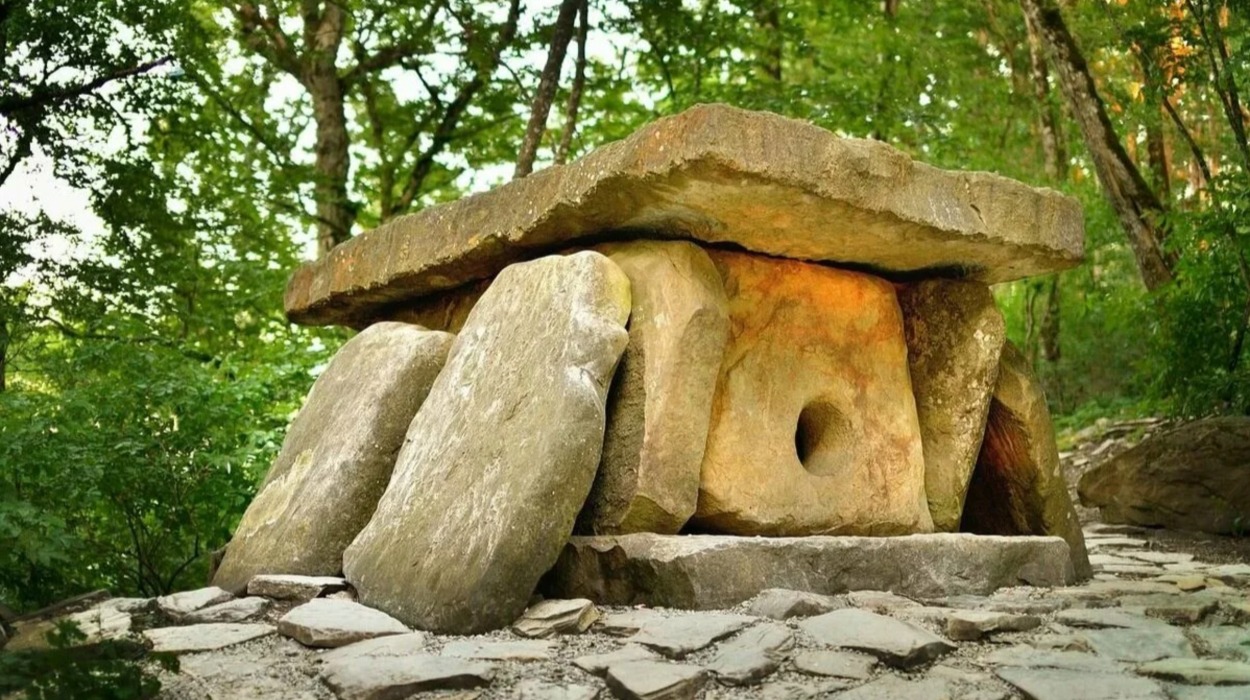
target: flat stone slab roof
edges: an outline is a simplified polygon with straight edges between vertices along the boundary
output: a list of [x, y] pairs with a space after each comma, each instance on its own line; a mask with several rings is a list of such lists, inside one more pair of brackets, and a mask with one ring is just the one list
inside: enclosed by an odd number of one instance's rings
[[372, 318], [392, 305], [490, 277], [508, 264], [585, 243], [627, 238], [672, 238], [872, 271], [887, 277], [962, 276], [994, 283], [1062, 270], [1082, 261], [1084, 232], [1081, 208], [1073, 198], [988, 173], [946, 171], [920, 163], [882, 142], [842, 138], [806, 122], [720, 105], [702, 105], [650, 124], [625, 139], [601, 147], [574, 163], [549, 168], [498, 188], [392, 220], [341, 245], [320, 260], [302, 265], [292, 276], [284, 298], [290, 320], [316, 326]]

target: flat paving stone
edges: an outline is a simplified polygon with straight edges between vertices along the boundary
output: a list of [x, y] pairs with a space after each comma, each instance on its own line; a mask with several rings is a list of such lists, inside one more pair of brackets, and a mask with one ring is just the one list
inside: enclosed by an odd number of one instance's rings
[[179, 654], [215, 650], [252, 640], [272, 634], [276, 631], [272, 625], [248, 623], [209, 623], [204, 624], [159, 628], [146, 630], [142, 634], [153, 644], [153, 651]]
[[783, 624], [771, 622], [758, 624], [746, 629], [732, 639], [719, 645], [711, 659], [705, 664], [715, 675], [719, 682], [730, 685], [744, 685], [756, 683], [778, 669], [786, 657], [785, 652], [794, 645], [793, 632]]
[[953, 644], [914, 624], [859, 609], [847, 609], [834, 611], [802, 621], [799, 626], [801, 630], [820, 643], [869, 653], [891, 666], [907, 669], [927, 663], [956, 648]]
[[735, 633], [756, 621], [754, 617], [743, 615], [723, 614], [696, 614], [657, 619], [646, 624], [634, 635], [629, 640], [653, 649], [670, 658], [681, 658]]
[[699, 666], [656, 661], [633, 661], [612, 666], [607, 672], [606, 683], [615, 696], [624, 700], [688, 700], [694, 698], [707, 682], [708, 672]]
[[1199, 593], [1183, 595], [1178, 593], [1171, 594], [1156, 594], [1140, 596], [1126, 596], [1119, 599], [1120, 607], [1129, 610], [1142, 610], [1145, 615], [1179, 625], [1192, 625], [1202, 621], [1219, 607], [1219, 599]]
[[850, 686], [850, 681], [833, 679], [806, 681], [774, 681], [763, 684], [758, 691], [760, 700], [822, 700], [836, 696], [833, 694]]
[[389, 635], [366, 640], [332, 649], [323, 653], [317, 658], [324, 663], [345, 662], [354, 659], [384, 657], [395, 657], [419, 655], [427, 652], [429, 637], [425, 632], [410, 632], [402, 634]]
[[1147, 679], [1128, 675], [1059, 669], [1044, 669], [1007, 667], [996, 669], [996, 675], [1019, 690], [1028, 700], [1159, 700], [1168, 700], [1164, 690], [1156, 683]]
[[598, 619], [599, 614], [594, 604], [589, 599], [556, 599], [542, 601], [529, 607], [512, 626], [513, 632], [522, 636], [536, 638], [544, 638], [559, 634], [584, 632]]
[[983, 659], [992, 666], [1003, 667], [1017, 667], [1041, 669], [1057, 669], [1098, 673], [1118, 673], [1122, 671], [1122, 666], [1113, 660], [1083, 652], [1074, 651], [1041, 649], [1025, 645], [1015, 646], [994, 650]]
[[1022, 615], [984, 611], [960, 610], [948, 615], [946, 622], [946, 634], [950, 639], [958, 641], [974, 641], [988, 635], [1000, 632], [1018, 632], [1031, 630], [1041, 625], [1041, 618], [1031, 615]]
[[645, 608], [623, 612], [609, 613], [601, 616], [592, 626], [595, 631], [614, 636], [629, 636], [635, 634], [648, 623], [666, 618], [667, 616], [655, 610]]
[[842, 598], [796, 590], [774, 588], [763, 591], [750, 600], [747, 609], [748, 614], [779, 620], [783, 620], [798, 617], [809, 617], [845, 607], [848, 603]]
[[215, 586], [175, 593], [165, 596], [157, 597], [156, 602], [157, 608], [168, 616], [178, 619], [187, 614], [206, 607], [232, 600], [234, 596], [227, 591]]
[[635, 661], [656, 661], [662, 658], [659, 654], [645, 647], [635, 644], [627, 644], [610, 652], [580, 656], [573, 660], [574, 665], [589, 673], [602, 677], [612, 665]]
[[194, 623], [227, 622], [239, 622], [256, 617], [264, 612], [270, 605], [269, 599], [260, 597], [250, 596], [243, 598], [238, 598], [215, 605], [200, 609], [186, 615], [182, 618], [185, 622]]
[[1241, 686], [1191, 686], [1169, 683], [1164, 683], [1171, 700], [1246, 700], [1246, 688]]
[[1151, 627], [1161, 623], [1156, 620], [1146, 617], [1143, 612], [1139, 612], [1108, 608], [1079, 608], [1061, 611], [1055, 614], [1055, 621], [1065, 625], [1083, 628], [1122, 628], [1126, 629], [1146, 627]]
[[1223, 581], [1228, 584], [1245, 583], [1250, 582], [1250, 564], [1231, 564], [1217, 566], [1210, 568], [1205, 571], [1206, 575]]
[[416, 693], [429, 691], [485, 687], [495, 678], [493, 666], [483, 662], [429, 655], [396, 657], [363, 657], [326, 664], [321, 674], [322, 681], [342, 700], [389, 700], [395, 698], [406, 698]]
[[791, 660], [794, 670], [811, 675], [861, 680], [866, 680], [871, 676], [872, 670], [877, 664], [876, 658], [862, 654], [837, 650], [811, 650], [798, 653]]
[[536, 679], [523, 679], [513, 690], [514, 695], [521, 700], [593, 700], [600, 695], [600, 689], [591, 685], [553, 683]]
[[1190, 628], [1189, 633], [1195, 636], [1209, 649], [1210, 653], [1218, 656], [1244, 660], [1250, 657], [1250, 628], [1236, 625], [1221, 625], [1217, 626], [1201, 626]]
[[1143, 547], [1149, 543], [1143, 539], [1119, 536], [1112, 536], [1108, 537], [1098, 536], [1086, 537], [1087, 548], [1091, 550], [1102, 548], [1110, 548]]
[[274, 575], [267, 574], [252, 577], [247, 584], [247, 594], [253, 596], [261, 596], [277, 600], [298, 600], [305, 601], [332, 593], [346, 590], [350, 587], [345, 578], [328, 576]]
[[918, 680], [909, 680], [893, 676], [887, 675], [880, 678], [841, 693], [836, 696], [837, 700], [953, 700], [957, 697], [963, 698], [967, 695], [954, 695], [950, 686], [945, 680], [937, 678], [925, 678]]
[[904, 608], [918, 607], [923, 605], [917, 601], [890, 591], [870, 590], [857, 590], [846, 594], [846, 600], [851, 606], [883, 613], [889, 612]]
[[1160, 625], [1155, 627], [1126, 629], [1101, 629], [1082, 632], [1079, 636], [1096, 654], [1121, 661], [1141, 663], [1169, 657], [1193, 657], [1194, 651], [1182, 632], [1174, 627]]
[[409, 632], [408, 628], [385, 613], [351, 601], [320, 598], [311, 600], [293, 609], [278, 621], [278, 632], [309, 647], [339, 647], [372, 638]]
[[1124, 552], [1124, 556], [1156, 564], [1183, 564], [1194, 560], [1194, 555], [1188, 553], [1172, 552], [1136, 551]]
[[1136, 669], [1139, 674], [1170, 680], [1180, 681], [1191, 684], [1216, 685], [1250, 685], [1250, 663], [1216, 659], [1166, 658], [1143, 664]]
[[551, 658], [552, 646], [551, 642], [536, 640], [504, 641], [488, 641], [465, 640], [450, 642], [444, 646], [441, 653], [445, 656], [451, 656], [482, 660], [499, 661], [543, 661]]

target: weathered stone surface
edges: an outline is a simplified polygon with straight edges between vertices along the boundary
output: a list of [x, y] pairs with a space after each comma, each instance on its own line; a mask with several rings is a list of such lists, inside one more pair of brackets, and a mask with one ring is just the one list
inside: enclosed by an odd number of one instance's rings
[[252, 596], [232, 600], [195, 611], [184, 616], [183, 621], [190, 623], [239, 622], [257, 616], [264, 612], [270, 604], [266, 598]]
[[156, 598], [147, 598], [121, 597], [119, 598], [111, 598], [100, 603], [96, 607], [96, 609], [105, 610], [113, 610], [130, 614], [149, 612], [156, 607]]
[[600, 654], [587, 655], [575, 658], [572, 663], [579, 668], [594, 675], [603, 676], [611, 666], [634, 661], [655, 661], [661, 659], [660, 655], [640, 645], [634, 644], [627, 644], [615, 650]]
[[403, 634], [409, 631], [403, 624], [383, 612], [350, 601], [326, 599], [314, 599], [291, 610], [278, 621], [278, 632], [309, 647], [340, 647], [371, 638], [396, 634]]
[[[73, 642], [73, 646], [88, 645], [125, 636], [131, 631], [133, 619], [129, 613], [107, 608], [95, 608], [49, 619], [28, 621], [16, 626], [14, 636], [6, 644], [0, 643], [0, 647], [12, 652], [28, 650], [43, 650], [51, 648], [49, 634], [56, 631], [58, 625], [64, 622], [72, 623], [86, 636], [82, 639]], [[0, 642], [4, 642], [3, 631], [0, 631]]]
[[887, 613], [909, 608], [921, 607], [920, 603], [906, 596], [900, 595], [891, 591], [883, 590], [866, 589], [851, 591], [845, 596], [847, 601], [851, 606], [876, 612]]
[[1164, 624], [1151, 627], [1139, 627], [1127, 629], [1102, 629], [1083, 631], [1080, 636], [1087, 646], [1099, 655], [1121, 661], [1140, 663], [1170, 657], [1194, 657], [1193, 649], [1181, 630]]
[[1067, 545], [1058, 538], [1014, 537], [988, 537], [949, 533], [882, 538], [862, 537], [756, 538], [704, 535], [666, 536], [638, 533], [632, 535], [573, 538], [545, 583], [550, 597], [585, 597], [602, 604], [659, 606], [692, 609], [730, 608], [768, 588], [782, 588], [826, 594], [885, 587], [914, 597], [933, 598], [964, 593], [986, 594], [1000, 587], [1021, 585], [1058, 586], [1072, 577]]
[[859, 609], [844, 609], [807, 619], [798, 624], [801, 630], [821, 643], [869, 653], [891, 666], [906, 669], [925, 664], [956, 648], [954, 645], [914, 624]]
[[153, 651], [180, 654], [207, 651], [223, 648], [273, 634], [276, 630], [272, 625], [248, 623], [208, 623], [146, 630], [142, 634], [152, 643]]
[[1223, 685], [1243, 685], [1250, 684], [1250, 664], [1233, 661], [1214, 659], [1167, 658], [1143, 664], [1137, 668], [1137, 672], [1144, 675], [1194, 684]]
[[728, 637], [755, 621], [751, 616], [732, 614], [701, 614], [678, 616], [658, 619], [647, 623], [629, 640], [655, 650], [671, 658], [680, 658], [706, 647], [716, 641]]
[[247, 585], [247, 594], [253, 596], [260, 596], [277, 600], [308, 600], [348, 589], [349, 585], [344, 578], [332, 576], [269, 575], [259, 575], [251, 578]]
[[811, 124], [720, 105], [703, 105], [647, 126], [625, 140], [605, 146], [572, 164], [543, 170], [492, 191], [402, 217], [337, 247], [327, 257], [296, 270], [284, 298], [287, 315], [297, 323], [332, 324], [375, 315], [387, 306], [486, 277], [510, 263], [592, 237], [648, 235], [732, 244], [767, 255], [858, 264], [888, 271], [955, 270], [985, 282], [998, 282], [1071, 267], [1083, 257], [1083, 226], [1079, 203], [1052, 191], [1034, 189], [992, 174], [946, 172], [916, 162], [881, 142], [839, 138]]
[[985, 661], [994, 666], [1019, 667], [1042, 669], [1059, 669], [1098, 673], [1117, 673], [1122, 669], [1114, 660], [1088, 653], [1071, 651], [1041, 649], [1024, 645], [1018, 645], [996, 650], [985, 657]]
[[1119, 599], [1119, 605], [1123, 608], [1133, 610], [1141, 610], [1145, 615], [1179, 625], [1191, 625], [1202, 621], [1219, 607], [1219, 598], [1207, 593], [1185, 595], [1171, 594], [1155, 594], [1135, 596], [1126, 596]]
[[187, 614], [203, 608], [228, 601], [234, 597], [231, 593], [217, 586], [211, 586], [203, 588], [179, 592], [157, 598], [156, 605], [161, 612], [173, 618], [178, 619]]
[[368, 639], [332, 649], [321, 654], [319, 658], [323, 663], [338, 662], [347, 662], [363, 658], [412, 656], [424, 652], [428, 644], [428, 636], [422, 632], [409, 632], [409, 633], [389, 635]]
[[599, 614], [593, 603], [586, 599], [557, 600], [541, 601], [527, 609], [520, 619], [513, 623], [512, 630], [521, 636], [542, 638], [564, 633], [578, 633], [586, 631], [598, 618]]
[[924, 463], [900, 312], [893, 287], [882, 279], [801, 262], [713, 250], [711, 254], [726, 281], [731, 327], [713, 404], [694, 523], [707, 530], [726, 534], [780, 536], [823, 534], [892, 535], [933, 530], [924, 494]]
[[688, 242], [638, 241], [597, 247], [621, 268], [630, 279], [632, 295], [628, 342], [610, 392], [602, 458], [591, 493], [580, 518], [579, 529], [589, 534], [616, 534], [632, 532], [677, 533], [695, 511], [714, 391], [729, 330], [727, 305], [723, 282], [704, 250]]
[[826, 698], [837, 697], [832, 694], [851, 685], [849, 681], [841, 679], [826, 680], [816, 681], [773, 681], [763, 684], [759, 690], [759, 697], [763, 700], [822, 700]]
[[648, 623], [667, 616], [656, 610], [645, 608], [640, 608], [623, 612], [611, 613], [602, 616], [594, 625], [596, 631], [609, 635], [621, 637], [633, 635]]
[[1053, 535], [1061, 537], [1068, 543], [1074, 570], [1078, 579], [1088, 579], [1092, 574], [1081, 528], [1060, 468], [1053, 427], [1041, 385], [1022, 353], [1009, 342], [1004, 344], [984, 439], [965, 503], [961, 530], [981, 534], [1012, 535]]
[[1083, 700], [1168, 700], [1160, 685], [1148, 679], [1118, 674], [1056, 669], [1008, 668], [997, 669], [996, 673], [1000, 678], [1014, 686], [1029, 700], [1072, 700], [1077, 697]]
[[322, 679], [341, 700], [399, 700], [424, 691], [473, 688], [489, 685], [494, 675], [494, 667], [485, 663], [428, 655], [398, 657], [372, 657], [345, 662], [339, 661], [328, 663], [322, 672]]
[[904, 318], [909, 365], [923, 445], [926, 496], [935, 531], [958, 531], [964, 502], [981, 445], [1005, 335], [1005, 323], [986, 284], [974, 282], [934, 279], [900, 287], [899, 302]]
[[399, 323], [379, 323], [366, 329], [343, 346], [315, 382], [302, 409], [291, 424], [278, 457], [244, 515], [213, 579], [216, 585], [240, 593], [256, 574], [338, 575], [344, 551], [368, 521], [388, 482], [408, 425], [425, 398], [446, 357], [453, 336]]
[[793, 635], [787, 626], [777, 623], [769, 622], [756, 625], [745, 630], [732, 639], [719, 645], [716, 652], [706, 664], [721, 683], [732, 685], [745, 685], [759, 682], [778, 668], [785, 659], [786, 653], [794, 644]]
[[1086, 472], [1079, 483], [1079, 496], [1084, 505], [1100, 508], [1103, 519], [1112, 522], [1228, 534], [1250, 513], [1250, 417], [1230, 416], [1199, 420], [1147, 438], [1136, 446]]
[[609, 688], [615, 696], [624, 700], [692, 700], [707, 681], [707, 671], [701, 667], [683, 664], [648, 661], [635, 661], [621, 664], [609, 668], [606, 679]]
[[792, 663], [796, 670], [806, 674], [863, 680], [869, 678], [873, 668], [877, 662], [874, 657], [862, 654], [833, 650], [816, 650], [814, 651], [805, 651], [794, 656]]
[[600, 254], [587, 252], [566, 256], [552, 256], [509, 267], [501, 273], [473, 309], [424, 405], [412, 422], [390, 484], [370, 522], [344, 554], [344, 571], [363, 601], [422, 629], [458, 633], [477, 632], [507, 626], [522, 613], [537, 581], [557, 559], [591, 486], [601, 452], [608, 384], [628, 338], [624, 325], [630, 309], [629, 281], [618, 267]]
[[985, 611], [970, 611], [966, 610], [953, 613], [947, 617], [946, 634], [950, 639], [958, 641], [973, 641], [990, 634], [1007, 631], [1013, 632], [1026, 631], [1038, 627], [1041, 623], [1041, 618], [1031, 615], [1022, 615]]
[[837, 695], [838, 700], [955, 700], [967, 697], [966, 693], [954, 694], [950, 686], [945, 680], [937, 678], [926, 678], [918, 680], [909, 680], [888, 675]]
[[448, 643], [442, 650], [443, 655], [483, 660], [504, 661], [542, 661], [550, 658], [552, 647], [550, 642], [537, 640], [503, 641], [460, 640]]
[[1056, 614], [1055, 620], [1061, 624], [1084, 628], [1120, 628], [1127, 629], [1156, 626], [1160, 623], [1141, 614], [1114, 609], [1098, 608], [1080, 608], [1061, 611]]
[[1237, 625], [1220, 625], [1191, 628], [1190, 633], [1199, 640], [1212, 654], [1227, 658], [1246, 660], [1250, 660], [1250, 628]]
[[526, 679], [518, 683], [514, 691], [519, 700], [595, 700], [599, 695], [599, 689], [593, 686], [576, 684], [560, 684], [548, 683], [534, 679]]
[[839, 598], [802, 591], [775, 588], [765, 590], [750, 600], [747, 612], [752, 615], [780, 620], [796, 617], [807, 617], [846, 607], [847, 603]]

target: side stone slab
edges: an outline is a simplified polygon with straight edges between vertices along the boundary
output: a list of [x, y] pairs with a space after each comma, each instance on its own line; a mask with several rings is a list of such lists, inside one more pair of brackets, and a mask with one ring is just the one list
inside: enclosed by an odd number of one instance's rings
[[297, 269], [288, 286], [284, 302], [289, 319], [302, 324], [350, 324], [385, 316], [386, 307], [491, 277], [504, 266], [584, 241], [658, 236], [730, 245], [766, 255], [846, 264], [899, 273], [938, 269], [993, 283], [1064, 269], [1079, 263], [1083, 254], [1083, 223], [1079, 204], [1071, 198], [987, 173], [946, 171], [915, 162], [899, 150], [875, 141], [841, 138], [809, 123], [721, 105], [702, 105], [646, 126], [624, 140], [603, 146], [573, 164], [549, 168], [491, 191], [401, 217], [336, 247], [327, 257]]
[[668, 536], [638, 533], [625, 536], [573, 537], [543, 585], [549, 596], [588, 598], [604, 605], [643, 605], [695, 609], [730, 608], [768, 588], [782, 588], [828, 595], [857, 590], [887, 590], [914, 598], [937, 598], [962, 594], [985, 595], [999, 588], [1018, 585], [1061, 586], [1074, 581], [1067, 544], [1058, 537], [999, 537], [949, 533], [888, 537], [840, 537], [760, 538], [706, 535]]
[[598, 253], [584, 252], [569, 256], [552, 256], [505, 268], [473, 308], [423, 406], [412, 421], [390, 483], [368, 525], [344, 553], [344, 573], [362, 601], [422, 630], [470, 634], [503, 627], [521, 615], [538, 579], [556, 561], [590, 489], [601, 454], [608, 386], [628, 338], [624, 326], [631, 308], [629, 279], [616, 265]]
[[314, 384], [303, 407], [290, 426], [282, 449], [240, 523], [213, 578], [214, 585], [240, 594], [255, 574], [337, 575], [342, 569], [342, 553], [368, 521], [388, 483], [407, 428], [445, 362], [453, 335], [399, 323], [376, 323], [344, 344]]

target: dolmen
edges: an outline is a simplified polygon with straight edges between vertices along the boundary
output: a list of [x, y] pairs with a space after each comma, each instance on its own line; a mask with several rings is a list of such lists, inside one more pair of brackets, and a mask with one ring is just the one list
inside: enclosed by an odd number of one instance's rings
[[1027, 360], [1010, 344], [988, 285], [1069, 268], [1083, 259], [1083, 214], [1073, 199], [986, 173], [941, 171], [879, 142], [841, 138], [802, 121], [710, 104], [660, 120], [575, 162], [385, 223], [295, 270], [284, 303], [293, 322], [359, 328], [318, 377], [214, 576], [214, 585], [238, 592], [257, 574], [345, 575], [363, 602], [419, 629], [472, 634], [510, 625], [535, 595], [590, 598], [604, 604], [728, 608], [770, 587], [828, 594], [872, 588], [914, 596], [984, 594], [1004, 585], [1064, 585], [1090, 574], [1083, 539], [1061, 472], [1045, 399]]

